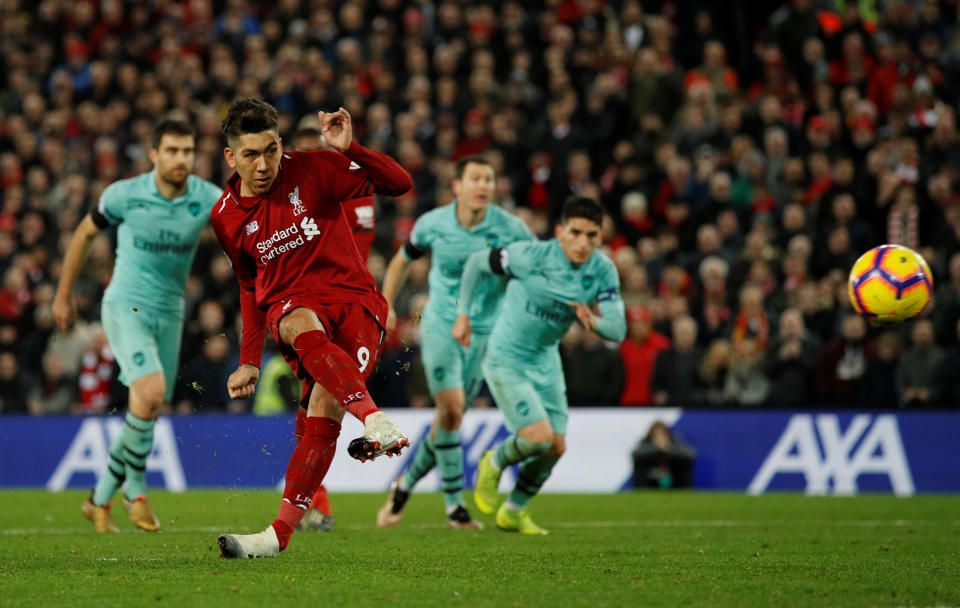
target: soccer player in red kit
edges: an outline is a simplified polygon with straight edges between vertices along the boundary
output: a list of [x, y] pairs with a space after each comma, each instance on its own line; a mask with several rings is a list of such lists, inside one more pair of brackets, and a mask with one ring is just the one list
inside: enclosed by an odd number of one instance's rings
[[[367, 194], [362, 196], [341, 202], [341, 207], [349, 225], [362, 260], [367, 261], [374, 239], [375, 217], [373, 195]], [[327, 490], [321, 484], [312, 498], [309, 508], [298, 526], [298, 530], [311, 530], [328, 531], [333, 529], [334, 520]], [[294, 151], [310, 151], [331, 149], [324, 140], [320, 129], [312, 127], [304, 127], [295, 132], [292, 138]], [[295, 435], [298, 440], [303, 436], [307, 411], [301, 407], [296, 414]]]
[[228, 144], [224, 151], [227, 163], [237, 171], [230, 177], [223, 195], [211, 211], [211, 224], [238, 277], [243, 325], [239, 368], [227, 379], [230, 398], [245, 398], [255, 393], [265, 329], [270, 331], [288, 364], [305, 384], [300, 404], [308, 409], [303, 434], [288, 464], [282, 501], [276, 520], [261, 533], [244, 535], [224, 534], [217, 538], [223, 557], [271, 557], [284, 550], [324, 478], [333, 457], [345, 410], [364, 422], [364, 435], [350, 443], [349, 454], [362, 461], [384, 454], [395, 455], [410, 443], [398, 427], [377, 408], [364, 385], [380, 356], [388, 307], [358, 252], [339, 202], [374, 192], [397, 196], [412, 188], [411, 177], [392, 159], [354, 143], [350, 115], [343, 107], [334, 113], [319, 112], [322, 135], [334, 151], [284, 152], [278, 132], [277, 110], [260, 99], [244, 99], [232, 104], [222, 125]]

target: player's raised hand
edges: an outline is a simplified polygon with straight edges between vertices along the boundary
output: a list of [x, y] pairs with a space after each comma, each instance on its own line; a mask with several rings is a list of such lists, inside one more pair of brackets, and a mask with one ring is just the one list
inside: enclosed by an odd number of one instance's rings
[[585, 328], [591, 331], [595, 330], [597, 326], [597, 320], [586, 303], [579, 303], [574, 301], [570, 303], [575, 310], [579, 321]]
[[240, 399], [247, 398], [254, 395], [255, 391], [255, 386], [259, 376], [260, 371], [258, 367], [248, 364], [244, 364], [239, 366], [237, 370], [230, 375], [227, 382], [228, 393], [231, 399]]
[[72, 294], [60, 298], [58, 293], [52, 303], [52, 312], [59, 328], [64, 331], [69, 330], [73, 325], [77, 317], [77, 311], [76, 302]]
[[341, 152], [347, 151], [352, 141], [352, 120], [348, 111], [341, 106], [338, 111], [333, 113], [329, 113], [321, 111], [318, 114], [321, 132], [328, 145]]
[[461, 314], [459, 314], [456, 320], [451, 333], [455, 340], [464, 347], [469, 347], [472, 330], [469, 316]]

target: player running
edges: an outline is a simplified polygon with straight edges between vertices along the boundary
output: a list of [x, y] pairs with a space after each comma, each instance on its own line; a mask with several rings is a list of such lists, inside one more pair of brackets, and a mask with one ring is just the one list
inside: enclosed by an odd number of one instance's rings
[[101, 322], [121, 371], [120, 380], [129, 387], [129, 402], [123, 430], [111, 443], [108, 466], [81, 510], [99, 532], [117, 532], [110, 510], [114, 493], [126, 481], [123, 504], [132, 522], [141, 529], [154, 532], [161, 526], [146, 499], [146, 462], [152, 448], [155, 421], [161, 405], [170, 401], [175, 385], [184, 319], [184, 290], [197, 247], [200, 231], [208, 224], [210, 210], [221, 194], [220, 188], [191, 174], [195, 158], [195, 131], [189, 124], [167, 119], [154, 128], [149, 155], [155, 167], [153, 171], [113, 183], [102, 192], [98, 205], [81, 220], [69, 243], [52, 308], [59, 327], [65, 330], [73, 325], [78, 311], [72, 293], [75, 280], [92, 239], [107, 226], [118, 226], [114, 273], [102, 299]]
[[227, 381], [231, 398], [249, 397], [255, 390], [265, 330], [270, 331], [286, 361], [304, 383], [300, 406], [307, 409], [303, 435], [295, 448], [287, 468], [282, 502], [275, 521], [261, 533], [245, 535], [223, 534], [217, 540], [224, 557], [271, 557], [285, 549], [331, 463], [345, 410], [364, 422], [364, 435], [350, 443], [349, 455], [362, 461], [384, 454], [396, 455], [410, 442], [374, 403], [364, 384], [380, 357], [388, 307], [359, 254], [339, 203], [375, 191], [396, 197], [413, 187], [411, 177], [392, 159], [353, 142], [350, 114], [343, 108], [334, 113], [318, 113], [325, 142], [337, 151], [284, 152], [278, 131], [278, 111], [260, 99], [244, 99], [232, 104], [222, 125], [228, 143], [223, 155], [236, 172], [229, 178], [226, 191], [211, 212], [211, 221], [219, 242], [231, 260], [240, 286], [242, 329], [240, 365]]
[[377, 526], [388, 527], [398, 523], [415, 484], [435, 466], [439, 467], [448, 525], [458, 529], [482, 529], [482, 523], [472, 519], [462, 498], [463, 456], [459, 430], [464, 413], [480, 390], [483, 379], [480, 367], [488, 334], [498, 313], [503, 293], [503, 279], [492, 276], [483, 280], [479, 288], [482, 294], [469, 310], [473, 322], [474, 336], [469, 348], [462, 347], [450, 336], [456, 317], [462, 270], [470, 254], [493, 247], [504, 247], [514, 242], [532, 240], [533, 236], [522, 221], [491, 202], [494, 194], [495, 172], [489, 161], [481, 156], [469, 156], [457, 162], [457, 177], [452, 184], [456, 199], [452, 204], [424, 213], [415, 223], [409, 241], [391, 260], [384, 279], [384, 295], [391, 305], [388, 329], [393, 330], [395, 315], [392, 304], [411, 262], [430, 252], [429, 297], [421, 325], [422, 357], [429, 389], [436, 405], [434, 423], [430, 433], [420, 445], [409, 469], [392, 484], [387, 500], [377, 515]]
[[[478, 508], [487, 515], [496, 511], [496, 524], [500, 529], [535, 535], [549, 532], [534, 522], [526, 506], [544, 484], [565, 449], [568, 408], [558, 345], [574, 320], [608, 340], [619, 341], [625, 337], [626, 324], [616, 268], [608, 257], [595, 250], [600, 243], [603, 208], [593, 199], [577, 197], [566, 200], [554, 240], [535, 243], [520, 243], [473, 254], [464, 269], [456, 324], [452, 334], [465, 347], [472, 341], [470, 312], [481, 280], [491, 274], [510, 277], [503, 309], [488, 340], [487, 354], [482, 365], [486, 380], [512, 434], [496, 449], [486, 452], [480, 461], [474, 496]], [[497, 511], [498, 485], [503, 468], [522, 462], [515, 488]], [[601, 316], [595, 316], [590, 307], [595, 301]]]

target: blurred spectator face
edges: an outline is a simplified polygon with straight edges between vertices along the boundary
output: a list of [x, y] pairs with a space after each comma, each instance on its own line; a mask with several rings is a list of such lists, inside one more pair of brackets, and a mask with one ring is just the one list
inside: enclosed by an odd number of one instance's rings
[[780, 320], [780, 334], [784, 339], [797, 338], [801, 337], [804, 332], [804, 324], [803, 317], [800, 311], [796, 309], [788, 309], [782, 313]]
[[758, 287], [751, 285], [747, 285], [741, 290], [740, 301], [740, 309], [742, 314], [747, 318], [759, 316], [763, 311], [763, 293]]
[[643, 265], [638, 264], [629, 268], [625, 274], [624, 283], [624, 288], [627, 292], [634, 293], [641, 293], [647, 289], [648, 285], [648, 277], [646, 269]]
[[52, 352], [44, 355], [42, 362], [43, 371], [46, 379], [55, 381], [61, 379], [66, 374], [63, 365], [63, 361], [60, 355]]
[[833, 255], [840, 255], [848, 251], [850, 246], [849, 233], [845, 227], [840, 226], [831, 231], [828, 238], [828, 248]]
[[673, 323], [672, 328], [673, 343], [675, 348], [679, 351], [683, 352], [691, 350], [696, 343], [697, 331], [697, 324], [691, 317], [686, 316], [677, 318]]
[[724, 290], [726, 280], [728, 273], [728, 265], [723, 259], [716, 256], [705, 258], [701, 264], [699, 272], [703, 283], [705, 291], [715, 292]]
[[704, 224], [697, 230], [697, 246], [699, 251], [704, 254], [709, 254], [717, 252], [720, 249], [721, 243], [719, 232], [714, 224]]
[[786, 156], [788, 151], [787, 143], [787, 136], [785, 131], [781, 128], [769, 128], [765, 134], [765, 152], [768, 157], [773, 158], [782, 158]]
[[[735, 237], [739, 231], [739, 226], [738, 219], [734, 211], [728, 209], [720, 212], [717, 216], [717, 226], [721, 236], [724, 239]], [[729, 182], [729, 177], [726, 178]], [[729, 185], [728, 190], [729, 193]]]
[[641, 307], [633, 307], [627, 311], [628, 330], [630, 339], [639, 342], [645, 342], [651, 333], [651, 315], [649, 310]]
[[630, 192], [623, 196], [621, 204], [621, 211], [622, 215], [626, 221], [635, 223], [647, 219], [648, 215], [648, 202], [646, 196], [640, 192]]
[[934, 332], [932, 322], [926, 319], [921, 319], [915, 323], [912, 332], [912, 341], [915, 346], [924, 346], [932, 344], [934, 339]]
[[223, 331], [225, 319], [225, 313], [220, 303], [215, 300], [206, 300], [200, 304], [198, 311], [198, 319], [201, 326], [206, 333], [215, 333]]
[[458, 202], [467, 208], [476, 211], [484, 208], [492, 199], [496, 184], [496, 178], [492, 165], [469, 162], [464, 167], [460, 176], [454, 180], [452, 186]]
[[772, 95], [767, 95], [760, 100], [759, 112], [761, 120], [765, 124], [777, 124], [781, 122], [782, 111], [780, 102], [778, 98]]
[[13, 380], [17, 375], [19, 371], [18, 361], [12, 353], [6, 352], [0, 354], [0, 380], [7, 381]]
[[788, 233], [796, 233], [800, 232], [805, 228], [806, 222], [806, 217], [803, 209], [799, 204], [791, 203], [785, 206], [783, 210], [783, 219], [782, 217], [783, 229]]
[[733, 358], [737, 363], [749, 366], [754, 365], [758, 361], [760, 353], [755, 340], [751, 338], [747, 338], [735, 345], [733, 351]]
[[845, 193], [834, 196], [832, 207], [832, 213], [836, 221], [841, 224], [846, 224], [856, 215], [856, 208], [853, 195]]
[[216, 362], [225, 361], [229, 354], [229, 341], [222, 335], [216, 334], [208, 337], [203, 346], [203, 354], [209, 361]]
[[326, 149], [326, 145], [321, 133], [309, 130], [296, 134], [293, 140], [293, 149], [299, 151], [304, 151], [321, 150]]
[[862, 317], [858, 315], [852, 314], [845, 316], [842, 327], [842, 335], [844, 339], [849, 342], [859, 342], [863, 340], [866, 334], [866, 324]]
[[879, 336], [877, 340], [877, 357], [882, 360], [887, 361], [892, 361], [896, 360], [899, 354], [900, 346], [899, 340], [895, 334], [891, 333], [884, 333]]

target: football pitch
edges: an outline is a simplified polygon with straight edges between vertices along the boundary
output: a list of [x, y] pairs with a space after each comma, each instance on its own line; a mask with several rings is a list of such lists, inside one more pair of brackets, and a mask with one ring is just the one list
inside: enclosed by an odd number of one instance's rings
[[159, 534], [136, 532], [117, 503], [113, 508], [120, 534], [98, 536], [78, 510], [85, 492], [3, 491], [0, 495], [0, 597], [1, 606], [206, 605], [255, 606], [293, 605], [362, 606], [960, 606], [960, 497], [924, 496], [909, 498], [869, 495], [852, 498], [818, 498], [801, 496], [639, 492], [610, 495], [542, 495], [532, 503], [536, 520], [552, 532], [548, 537], [523, 537], [493, 529], [492, 517], [477, 515], [488, 527], [483, 531], [455, 531], [445, 528], [439, 494], [414, 494], [398, 527], [380, 531], [373, 522], [383, 494], [332, 494], [336, 523], [334, 532], [296, 532], [287, 551], [272, 560], [221, 560], [216, 543], [218, 532], [259, 532], [273, 517], [280, 497], [276, 491], [226, 491], [152, 492], [151, 501], [165, 528]]

